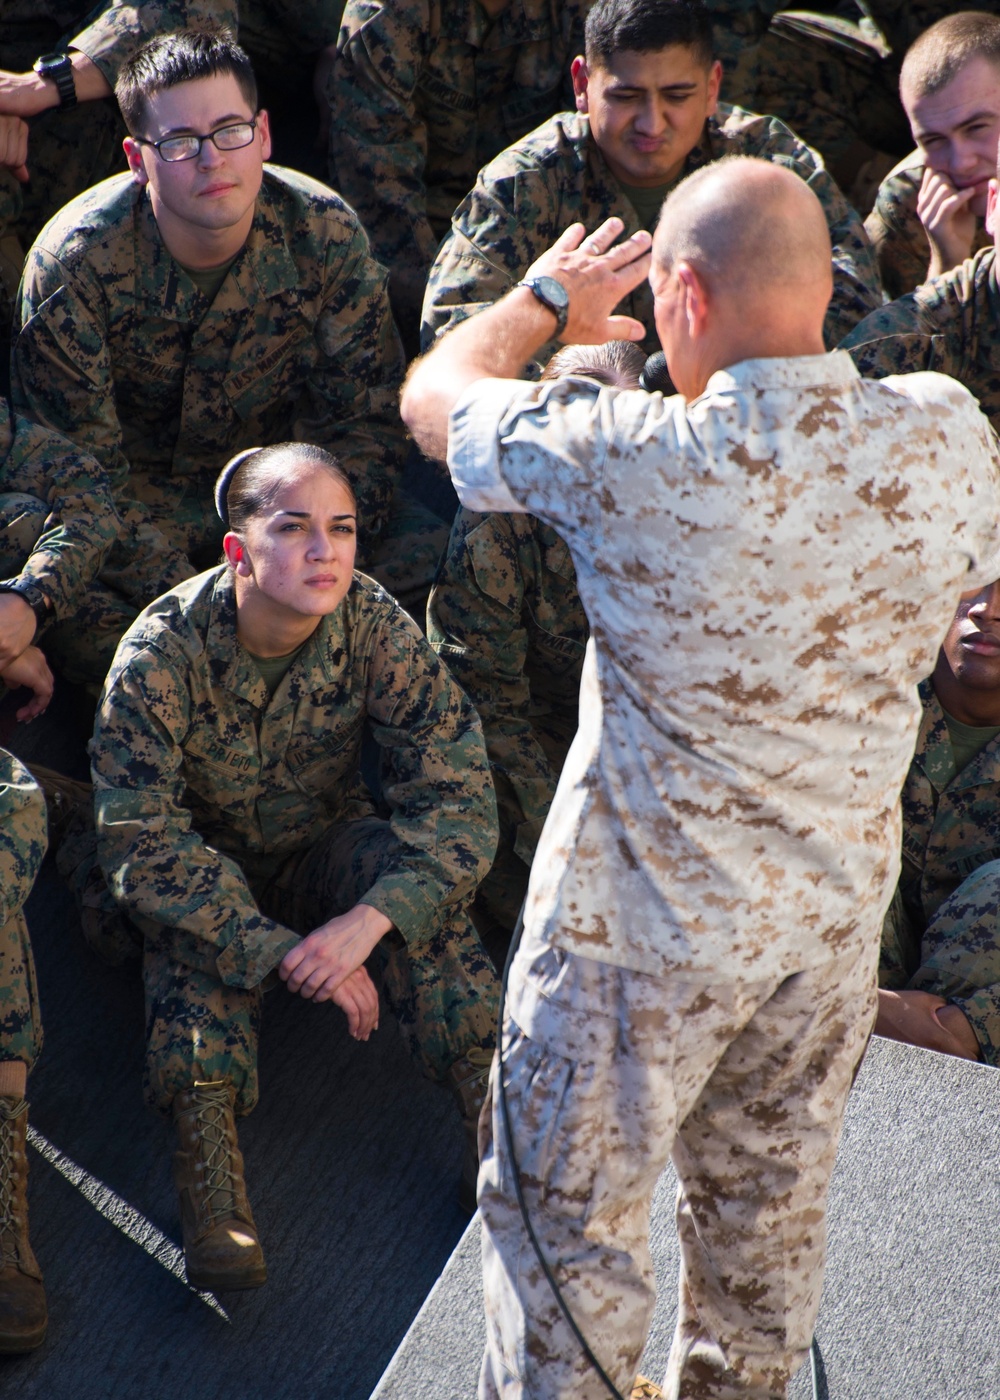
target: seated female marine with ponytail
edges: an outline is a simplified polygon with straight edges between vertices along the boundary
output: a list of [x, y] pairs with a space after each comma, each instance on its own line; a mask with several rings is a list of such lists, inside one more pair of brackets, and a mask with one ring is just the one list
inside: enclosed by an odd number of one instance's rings
[[[417, 1063], [457, 1094], [467, 1125], [466, 1199], [474, 1205], [474, 1127], [494, 1038], [498, 983], [466, 912], [478, 882], [489, 868], [496, 842], [496, 811], [479, 721], [472, 706], [404, 611], [378, 584], [354, 571], [356, 508], [351, 487], [328, 452], [292, 442], [243, 453], [225, 468], [216, 490], [227, 562], [180, 584], [144, 609], [118, 647], [99, 707], [92, 750], [99, 862], [115, 902], [141, 936], [147, 1010], [146, 1093], [149, 1104], [173, 1115], [181, 1138], [175, 1162], [189, 1283], [201, 1289], [245, 1288], [263, 1283], [267, 1273], [246, 1196], [233, 1116], [250, 1112], [258, 1098], [257, 1049], [262, 984], [280, 978], [288, 992], [341, 1007], [352, 1035], [365, 1041], [378, 1024], [378, 993], [365, 964], [375, 949], [388, 999]], [[362, 736], [370, 729], [381, 767], [378, 799], [362, 776]]]

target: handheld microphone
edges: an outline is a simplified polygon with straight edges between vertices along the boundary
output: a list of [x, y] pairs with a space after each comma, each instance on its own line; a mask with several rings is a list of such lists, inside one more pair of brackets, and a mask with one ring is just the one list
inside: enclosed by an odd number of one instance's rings
[[649, 356], [646, 361], [639, 380], [640, 387], [648, 392], [654, 392], [658, 391], [667, 394], [672, 394], [676, 392], [669, 375], [665, 354], [661, 350]]

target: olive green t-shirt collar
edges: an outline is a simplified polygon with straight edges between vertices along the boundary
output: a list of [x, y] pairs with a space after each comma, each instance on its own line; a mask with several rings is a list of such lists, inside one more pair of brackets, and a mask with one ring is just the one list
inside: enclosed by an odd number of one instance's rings
[[232, 266], [242, 254], [244, 248], [240, 248], [233, 256], [223, 263], [215, 267], [204, 269], [194, 269], [183, 264], [179, 264], [187, 275], [194, 283], [210, 305], [213, 303]]
[[312, 639], [312, 635], [289, 653], [273, 657], [262, 657], [246, 648], [245, 649], [257, 668], [267, 688], [269, 697], [273, 698], [282, 680]]
[[959, 721], [941, 707], [946, 723], [954, 761], [956, 774], [960, 773], [978, 754], [986, 745], [1000, 733], [1000, 726], [970, 726]]
[[652, 232], [655, 228], [663, 202], [676, 181], [668, 182], [652, 187], [638, 187], [619, 181], [620, 188], [635, 210], [638, 216], [640, 227]]

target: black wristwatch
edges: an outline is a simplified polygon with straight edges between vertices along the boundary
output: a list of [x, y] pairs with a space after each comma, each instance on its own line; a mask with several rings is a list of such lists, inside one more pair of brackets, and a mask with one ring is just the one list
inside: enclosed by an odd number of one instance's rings
[[13, 593], [23, 598], [31, 608], [36, 618], [36, 636], [52, 615], [46, 594], [38, 585], [19, 577], [0, 581], [0, 593]]
[[60, 100], [59, 105], [61, 109], [69, 109], [77, 104], [77, 96], [72, 65], [69, 55], [65, 53], [47, 53], [37, 58], [33, 65], [33, 69], [41, 78], [52, 80], [56, 85]]
[[540, 276], [522, 280], [514, 287], [527, 287], [539, 301], [557, 317], [557, 323], [555, 335], [560, 337], [567, 323], [569, 308], [569, 297], [565, 288], [557, 279], [547, 276]]

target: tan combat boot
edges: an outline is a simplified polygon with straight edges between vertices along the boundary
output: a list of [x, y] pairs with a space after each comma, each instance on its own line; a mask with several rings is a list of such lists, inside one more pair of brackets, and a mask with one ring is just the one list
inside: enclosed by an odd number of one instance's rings
[[241, 1290], [259, 1286], [266, 1281], [266, 1266], [247, 1197], [243, 1174], [243, 1159], [238, 1147], [233, 1107], [235, 1092], [228, 1080], [210, 1083], [199, 1083], [174, 1097], [173, 1112], [182, 1148], [174, 1156], [174, 1180], [179, 1194], [187, 1277], [191, 1287], [211, 1291]]
[[459, 1189], [459, 1205], [471, 1214], [476, 1210], [477, 1183], [479, 1164], [478, 1133], [479, 1118], [487, 1093], [489, 1073], [494, 1054], [492, 1049], [474, 1047], [453, 1064], [446, 1073], [445, 1082], [455, 1096], [462, 1117], [465, 1134], [465, 1145]]
[[630, 1400], [663, 1400], [663, 1393], [661, 1388], [645, 1377], [640, 1374], [636, 1376], [635, 1383], [630, 1396]]
[[44, 1342], [47, 1324], [47, 1310], [41, 1272], [29, 1243], [27, 1211], [27, 1159], [26, 1154], [27, 1104], [23, 1097], [0, 1097], [0, 1354], [28, 1352]]

